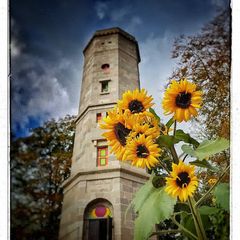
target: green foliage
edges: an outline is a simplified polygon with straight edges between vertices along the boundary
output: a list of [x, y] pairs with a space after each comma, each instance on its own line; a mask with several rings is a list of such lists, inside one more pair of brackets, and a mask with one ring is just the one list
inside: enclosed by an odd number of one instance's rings
[[201, 143], [197, 148], [195, 151], [198, 158], [201, 160], [217, 153], [219, 153], [229, 148], [229, 140], [223, 138], [219, 138], [215, 140], [206, 140]]
[[176, 130], [175, 136], [164, 135], [160, 135], [157, 140], [158, 143], [160, 147], [162, 147], [171, 148], [173, 145], [182, 141], [186, 143], [189, 143], [196, 147], [199, 145], [198, 141], [193, 138], [188, 134], [183, 131], [184, 130], [178, 129], [180, 130]]
[[[181, 219], [180, 223], [188, 230], [195, 235], [197, 235], [192, 215], [188, 213], [184, 212], [182, 212], [181, 215]], [[211, 227], [211, 223], [208, 214], [202, 214], [203, 211], [199, 211], [200, 213], [201, 219], [205, 230], [209, 229]], [[191, 235], [185, 232], [184, 231], [184, 235], [189, 239], [194, 239]], [[210, 212], [209, 214], [211, 214]]]
[[11, 238], [18, 240], [31, 239], [57, 239], [58, 235], [61, 209], [63, 197], [61, 184], [70, 176], [71, 159], [73, 146], [74, 130], [75, 126], [74, 121], [75, 117], [71, 116], [66, 117], [57, 121], [53, 120], [47, 122], [41, 127], [33, 129], [31, 135], [23, 138], [16, 139], [11, 141], [11, 149], [10, 153], [11, 159]]
[[158, 116], [153, 108], [149, 108], [149, 112], [151, 112], [157, 120], [159, 123], [160, 121], [160, 117]]
[[[229, 234], [228, 236], [229, 228], [229, 219], [228, 221], [229, 216], [225, 211], [216, 207], [212, 207], [204, 205], [199, 208], [199, 212], [204, 226], [204, 228], [207, 233], [208, 240], [209, 239], [220, 239], [224, 240], [229, 239]], [[181, 219], [180, 223], [188, 230], [196, 235], [196, 232], [193, 220], [191, 214], [190, 214], [186, 212], [182, 212], [181, 215]], [[193, 239], [191, 236], [186, 233], [183, 234], [189, 239]]]
[[166, 123], [166, 125], [168, 129], [173, 125], [174, 121], [175, 121], [173, 117]]
[[193, 148], [189, 145], [182, 145], [181, 149], [182, 149], [183, 152], [193, 157], [196, 157], [196, 154]]
[[209, 215], [218, 213], [219, 209], [215, 207], [205, 206], [206, 205], [202, 206], [199, 208], [199, 211], [202, 216], [203, 215]]
[[199, 161], [201, 160], [197, 160], [189, 162], [190, 164], [200, 167], [204, 168], [208, 168], [210, 170], [214, 172], [218, 172], [219, 170], [218, 168], [211, 165], [208, 160], [202, 159], [204, 160]]
[[199, 145], [194, 151], [190, 146], [184, 145], [182, 146], [182, 150], [186, 153], [193, 157], [195, 157], [201, 160], [208, 158], [208, 157], [221, 152], [229, 148], [229, 140], [223, 138], [219, 138], [215, 140], [206, 140], [199, 144]]
[[154, 176], [152, 179], [152, 184], [155, 188], [159, 188], [165, 186], [166, 180], [164, 179], [168, 176], [166, 174], [162, 174], [158, 176]]
[[168, 195], [164, 190], [164, 188], [157, 188], [159, 189], [154, 189], [149, 196], [145, 200], [140, 208], [139, 208], [138, 212], [138, 216], [136, 220], [135, 219], [134, 239], [137, 240], [144, 240], [148, 238], [152, 231], [154, 226], [164, 220], [170, 218], [170, 217], [173, 212], [175, 203], [176, 203], [176, 199], [173, 198]]
[[229, 227], [230, 229], [229, 222], [230, 224], [229, 218], [229, 214], [225, 211], [222, 209], [218, 209], [218, 212], [215, 214], [208, 215], [211, 223], [211, 227], [209, 231], [208, 230], [209, 239], [215, 239], [224, 240], [228, 240], [229, 238]]
[[221, 183], [219, 184], [218, 184], [214, 191], [214, 195], [216, 198], [216, 203], [220, 205], [219, 206], [225, 210], [225, 211], [229, 212], [229, 196], [230, 192], [229, 185], [228, 183]]
[[[191, 214], [184, 212], [182, 212], [181, 215], [181, 219], [180, 223], [188, 230], [195, 235], [196, 235], [196, 231], [193, 219], [191, 215]], [[192, 240], [194, 239], [190, 234], [184, 233], [185, 236], [189, 238], [188, 239]]]
[[184, 130], [179, 129], [177, 131], [176, 129], [175, 137], [177, 140], [182, 141], [186, 143], [192, 144], [194, 147], [198, 147], [199, 146], [199, 142], [193, 138], [188, 134], [183, 131]]
[[171, 148], [174, 144], [178, 143], [181, 140], [176, 139], [174, 136], [164, 135], [160, 135], [157, 140], [158, 145], [161, 147]]
[[136, 213], [139, 212], [146, 199], [155, 191], [155, 189], [152, 184], [152, 178], [144, 184], [136, 193], [134, 198], [132, 202], [133, 208]]

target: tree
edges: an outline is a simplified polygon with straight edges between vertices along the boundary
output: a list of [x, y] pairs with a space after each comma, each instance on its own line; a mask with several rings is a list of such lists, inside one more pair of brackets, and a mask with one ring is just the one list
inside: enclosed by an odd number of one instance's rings
[[180, 79], [185, 77], [194, 81], [204, 93], [203, 99], [203, 103], [198, 120], [205, 127], [198, 133], [203, 137], [213, 138], [219, 136], [229, 138], [230, 126], [230, 80], [231, 58], [230, 46], [231, 42], [230, 35], [230, 10], [224, 10], [219, 13], [212, 21], [203, 27], [200, 33], [193, 36], [181, 36], [175, 40], [172, 57], [178, 60], [178, 66], [170, 78]]
[[41, 127], [33, 129], [31, 135], [27, 137], [17, 139], [12, 141], [10, 155], [11, 153], [11, 237], [14, 239], [57, 239], [58, 235], [61, 209], [63, 197], [61, 184], [69, 177], [70, 173], [72, 151], [75, 126], [74, 122], [75, 116], [68, 116], [57, 121], [53, 120], [47, 122]]
[[[211, 139], [219, 137], [223, 137], [229, 139], [230, 131], [230, 81], [231, 59], [230, 13], [229, 9], [222, 11], [210, 22], [203, 27], [200, 33], [190, 36], [181, 36], [175, 40], [172, 53], [172, 57], [178, 61], [178, 65], [170, 79], [177, 79], [186, 78], [192, 80], [203, 92], [203, 103], [196, 121], [201, 124], [195, 124], [195, 131], [197, 126], [201, 126], [198, 130], [197, 137], [204, 139]], [[210, 218], [211, 226], [207, 233], [210, 237], [215, 236], [216, 239], [227, 239], [229, 235], [229, 213], [225, 210], [221, 210]], [[213, 163], [218, 166], [219, 172], [222, 172], [229, 161], [229, 151], [225, 151], [212, 157], [206, 161], [211, 164]], [[197, 178], [202, 179], [202, 183], [207, 183], [209, 180], [217, 178], [217, 172], [200, 170]], [[207, 205], [212, 207], [217, 205], [213, 201], [214, 198], [212, 194], [206, 201]], [[226, 174], [222, 181], [229, 182], [229, 174]], [[208, 190], [210, 186], [199, 189], [200, 193]], [[225, 194], [225, 199], [229, 199], [229, 194]]]

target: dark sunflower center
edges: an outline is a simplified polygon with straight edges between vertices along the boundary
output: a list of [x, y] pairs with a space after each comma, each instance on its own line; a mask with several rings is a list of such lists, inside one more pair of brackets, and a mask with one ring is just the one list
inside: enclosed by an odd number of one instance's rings
[[180, 92], [177, 97], [176, 100], [176, 105], [179, 107], [184, 109], [189, 107], [191, 103], [191, 95], [190, 93]]
[[114, 127], [114, 132], [116, 137], [122, 146], [125, 146], [126, 144], [126, 138], [130, 132], [130, 131], [132, 131], [127, 128], [125, 128], [125, 126], [121, 123], [117, 123]]
[[161, 131], [164, 132], [166, 130], [166, 126], [162, 125], [161, 127]]
[[138, 132], [136, 135], [136, 139], [137, 138], [142, 134], [144, 134], [142, 132]]
[[178, 174], [178, 178], [176, 180], [177, 185], [182, 188], [187, 187], [187, 185], [188, 185], [190, 181], [189, 174], [186, 172], [182, 172]]
[[135, 99], [136, 100], [132, 100], [131, 103], [130, 101], [128, 107], [131, 112], [134, 113], [138, 113], [143, 111], [144, 110], [144, 106], [143, 106], [142, 102], [139, 101]]
[[138, 145], [137, 148], [137, 157], [142, 158], [147, 158], [149, 156], [149, 152], [147, 148], [145, 147], [147, 146], [142, 145]]

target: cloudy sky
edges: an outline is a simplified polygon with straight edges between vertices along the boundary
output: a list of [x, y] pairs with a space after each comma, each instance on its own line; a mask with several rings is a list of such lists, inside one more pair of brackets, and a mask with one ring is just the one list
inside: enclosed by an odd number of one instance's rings
[[120, 1], [68, 0], [20, 0], [22, 1], [12, 0], [10, 4], [11, 32], [11, 127], [15, 136], [24, 136], [28, 134], [30, 129], [38, 126], [48, 119], [62, 117], [67, 114], [77, 114], [80, 94], [83, 60], [82, 51], [95, 30], [118, 26], [136, 37], [139, 44], [141, 58], [140, 69], [140, 76], [141, 86], [147, 89], [149, 94], [153, 95], [158, 113], [162, 114], [160, 107], [164, 85], [176, 65], [171, 58], [171, 51], [174, 39], [181, 34], [189, 35], [197, 33], [201, 27], [215, 16], [218, 9], [229, 4], [229, 0], [152, 0], [144, 1], [134, 0], [130, 1], [124, 0]]

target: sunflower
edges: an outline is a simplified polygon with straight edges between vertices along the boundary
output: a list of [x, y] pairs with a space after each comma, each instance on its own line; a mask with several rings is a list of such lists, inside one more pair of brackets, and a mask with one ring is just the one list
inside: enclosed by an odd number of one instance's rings
[[155, 127], [152, 127], [147, 124], [142, 124], [138, 122], [134, 124], [132, 131], [129, 135], [130, 139], [131, 138], [139, 137], [141, 135], [145, 135], [146, 137], [148, 136], [152, 136], [152, 138], [158, 137], [159, 133]]
[[146, 137], [144, 136], [146, 135], [142, 134], [138, 137], [128, 141], [125, 154], [124, 155], [124, 159], [127, 159], [131, 161], [133, 166], [134, 165], [138, 167], [145, 168], [146, 166], [150, 169], [155, 166], [158, 162], [157, 157], [161, 156], [160, 155], [161, 150], [158, 146], [158, 145], [154, 143], [151, 136]]
[[153, 138], [157, 138], [159, 135], [159, 127], [156, 121], [155, 123], [154, 120], [155, 119], [150, 112], [145, 112], [141, 114], [134, 114], [130, 115], [126, 113], [125, 115], [128, 123], [131, 124], [132, 128], [132, 132], [129, 135], [130, 139], [131, 138], [139, 137], [142, 133], [143, 134], [147, 137], [147, 136], [151, 136]]
[[162, 124], [160, 124], [160, 134], [163, 135], [169, 135], [167, 134], [173, 130], [172, 128], [168, 128], [166, 125]]
[[187, 200], [188, 196], [192, 196], [198, 185], [198, 180], [194, 173], [195, 167], [192, 165], [187, 165], [180, 161], [178, 165], [173, 163], [172, 168], [172, 172], [170, 173], [170, 177], [166, 177], [166, 186], [165, 190], [168, 194], [173, 196], [174, 197], [179, 197], [180, 201], [183, 202]]
[[118, 101], [118, 107], [123, 110], [128, 112], [131, 114], [137, 114], [142, 113], [152, 106], [153, 105], [152, 101], [153, 99], [152, 97], [147, 95], [147, 93], [145, 89], [141, 89], [140, 92], [137, 88], [136, 90], [132, 91], [129, 90], [124, 93], [121, 100]]
[[214, 185], [217, 181], [217, 179], [215, 178], [210, 178], [208, 181], [209, 185]]
[[146, 124], [148, 127], [148, 131], [145, 132], [145, 135], [151, 135], [153, 139], [154, 138], [157, 138], [160, 134], [159, 120], [157, 120], [153, 114], [147, 111], [145, 111], [145, 112], [139, 115], [138, 114], [138, 118], [137, 123], [138, 123], [143, 126]]
[[183, 79], [178, 82], [174, 80], [171, 82], [170, 86], [166, 90], [162, 104], [164, 111], [165, 109], [165, 114], [169, 114], [174, 113], [174, 119], [179, 122], [186, 121], [188, 121], [191, 117], [192, 116], [197, 116], [197, 112], [196, 108], [200, 108], [200, 105], [202, 101], [202, 92], [200, 91], [196, 91], [196, 86], [195, 84], [190, 82], [185, 79]]
[[101, 123], [100, 126], [101, 129], [105, 129], [109, 130], [109, 131], [102, 134], [108, 141], [110, 146], [112, 147], [111, 152], [112, 152], [116, 155], [117, 159], [122, 160], [124, 154], [126, 149], [126, 144], [127, 138], [129, 134], [131, 131], [131, 127], [129, 123], [125, 121], [125, 116], [122, 112], [115, 108], [114, 110], [108, 112], [108, 116], [102, 119], [105, 123], [106, 124]]

